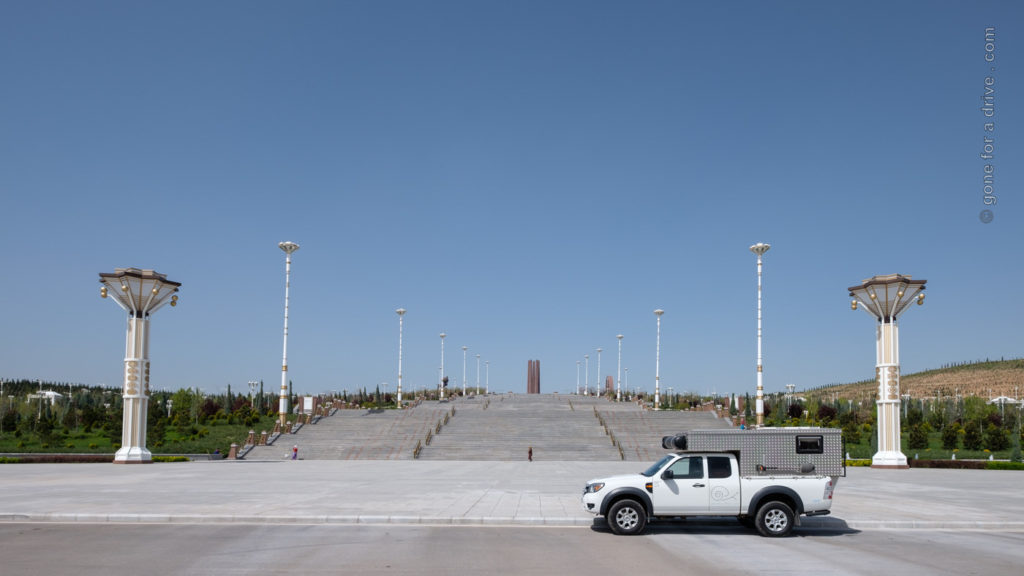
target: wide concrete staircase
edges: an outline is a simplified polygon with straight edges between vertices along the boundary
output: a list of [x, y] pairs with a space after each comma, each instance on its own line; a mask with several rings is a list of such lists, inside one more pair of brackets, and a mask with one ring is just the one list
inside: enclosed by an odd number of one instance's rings
[[691, 412], [642, 410], [632, 404], [606, 403], [595, 407], [600, 418], [622, 449], [623, 460], [654, 461], [667, 452], [660, 444], [663, 437], [694, 429], [731, 428], [732, 424], [728, 420], [719, 418], [712, 412], [695, 411]]
[[592, 460], [619, 460], [620, 456], [594, 415], [592, 402], [576, 396], [508, 394], [499, 396], [479, 397], [465, 402], [458, 400], [456, 414], [420, 453], [420, 460], [494, 460], [503, 461], [526, 460], [531, 447], [534, 460], [556, 460], [569, 461]]
[[295, 434], [282, 434], [271, 446], [257, 446], [245, 456], [245, 460], [278, 460], [291, 457], [292, 447], [297, 445], [299, 458], [310, 460], [380, 460], [413, 459], [413, 453], [418, 441], [422, 441], [451, 408], [450, 404], [434, 402], [425, 402], [416, 407], [404, 410], [392, 410], [370, 411], [363, 409], [338, 410], [333, 415], [321, 418], [316, 424], [303, 425]]
[[408, 459], [498, 461], [526, 460], [530, 449], [535, 460], [585, 461], [617, 460], [654, 461], [666, 452], [661, 446], [661, 437], [690, 429], [728, 427], [729, 423], [708, 412], [651, 411], [631, 403], [618, 403], [594, 396], [505, 394], [454, 399], [448, 402], [425, 402], [404, 410], [340, 410], [300, 429], [295, 434], [282, 434], [272, 446], [256, 446], [245, 456], [245, 460], [278, 460], [290, 457], [292, 446], [298, 446], [300, 459], [404, 460]]

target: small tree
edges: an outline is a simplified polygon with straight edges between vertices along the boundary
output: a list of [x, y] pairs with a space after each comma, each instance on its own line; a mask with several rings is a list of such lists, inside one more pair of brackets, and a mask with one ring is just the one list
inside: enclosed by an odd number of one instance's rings
[[936, 408], [933, 404], [933, 407], [929, 413], [927, 419], [927, 421], [933, 429], [940, 430], [944, 428], [947, 422], [946, 415], [946, 411], [943, 406], [939, 406]]
[[1012, 447], [1011, 460], [1015, 462], [1022, 462], [1021, 439], [1021, 420], [1019, 414], [1016, 423], [1016, 429], [1012, 439]]
[[963, 445], [966, 450], [981, 450], [982, 446], [982, 434], [980, 424], [976, 422], [971, 422], [966, 425], [964, 430]]
[[994, 452], [1008, 449], [1010, 444], [1009, 434], [1002, 428], [990, 423], [986, 429], [984, 440], [985, 447]]
[[941, 435], [942, 447], [947, 450], [956, 450], [959, 446], [959, 430], [957, 426], [951, 423], [942, 428]]
[[923, 415], [920, 409], [914, 408], [909, 408], [903, 423], [909, 430], [923, 421]]
[[830, 424], [835, 418], [837, 413], [836, 409], [823, 403], [817, 410], [817, 419], [826, 425]]
[[928, 435], [926, 430], [922, 424], [916, 424], [910, 428], [907, 443], [909, 449], [928, 449]]
[[850, 422], [842, 427], [844, 437], [847, 443], [854, 444], [860, 444], [862, 440], [862, 436], [860, 426], [853, 422]]

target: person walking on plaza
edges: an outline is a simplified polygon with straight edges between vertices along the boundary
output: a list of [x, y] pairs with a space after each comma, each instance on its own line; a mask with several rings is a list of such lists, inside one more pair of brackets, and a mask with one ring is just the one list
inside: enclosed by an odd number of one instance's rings
[[532, 446], [528, 448], [528, 461], [532, 462], [533, 451]]

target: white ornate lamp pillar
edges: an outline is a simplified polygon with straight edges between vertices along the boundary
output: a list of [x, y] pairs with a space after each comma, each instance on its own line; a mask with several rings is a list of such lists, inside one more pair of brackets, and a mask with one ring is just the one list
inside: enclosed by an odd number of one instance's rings
[[756, 423], [758, 427], [763, 426], [764, 422], [763, 366], [762, 349], [762, 268], [763, 264], [762, 259], [763, 255], [771, 248], [770, 244], [764, 243], [759, 243], [750, 247], [751, 252], [757, 256], [757, 274], [758, 278], [757, 291], [757, 355], [756, 378]]
[[288, 335], [289, 301], [291, 254], [299, 249], [299, 244], [292, 242], [286, 241], [279, 243], [279, 248], [286, 253], [286, 273], [285, 296], [283, 342], [282, 371], [281, 385], [279, 399], [279, 418], [282, 428], [287, 424], [287, 414], [289, 409], [287, 349]]
[[656, 309], [654, 313], [657, 319], [656, 353], [656, 377], [655, 384], [654, 407], [655, 410], [660, 410], [660, 327], [660, 319], [664, 312], [662, 309]]
[[104, 299], [111, 296], [118, 305], [128, 313], [123, 391], [123, 425], [121, 446], [115, 455], [114, 463], [152, 463], [152, 454], [146, 447], [147, 420], [150, 385], [150, 372], [148, 348], [150, 315], [167, 303], [175, 307], [178, 297], [176, 293], [182, 284], [167, 280], [166, 276], [153, 271], [133, 268], [117, 268], [114, 273], [100, 273], [101, 295]]
[[878, 430], [878, 451], [872, 458], [872, 468], [908, 468], [906, 456], [901, 451], [898, 327], [897, 319], [915, 300], [919, 305], [923, 303], [926, 280], [912, 280], [910, 276], [893, 274], [882, 276], [875, 276], [864, 281], [862, 285], [849, 287], [849, 295], [853, 298], [850, 309], [862, 308], [876, 319], [876, 380], [878, 384], [877, 414]]
[[402, 383], [402, 357], [403, 317], [407, 310], [400, 308], [395, 311], [399, 317], [399, 351], [398, 356], [397, 405], [400, 410], [402, 407], [403, 396]]

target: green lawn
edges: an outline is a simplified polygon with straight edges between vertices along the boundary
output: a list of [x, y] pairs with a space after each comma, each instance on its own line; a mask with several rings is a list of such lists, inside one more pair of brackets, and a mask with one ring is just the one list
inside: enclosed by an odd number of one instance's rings
[[[250, 428], [242, 424], [228, 424], [223, 420], [199, 424], [179, 430], [173, 427], [167, 428], [162, 441], [155, 441], [152, 435], [148, 438], [147, 447], [154, 454], [207, 454], [218, 450], [223, 454], [227, 454], [232, 443], [245, 444]], [[31, 433], [18, 436], [9, 431], [0, 434], [0, 453], [114, 453], [119, 447], [120, 438], [113, 442], [105, 432], [95, 430], [88, 433], [81, 430], [68, 432], [62, 430], [45, 439]], [[272, 417], [262, 417], [253, 428], [258, 436], [262, 430], [272, 431], [276, 420]]]
[[[1012, 449], [1001, 451], [992, 452], [985, 450], [969, 450], [961, 449], [954, 451], [942, 448], [941, 435], [937, 432], [929, 433], [928, 449], [910, 449], [907, 445], [908, 434], [904, 431], [901, 435], [902, 452], [910, 459], [935, 460], [950, 460], [955, 452], [957, 459], [982, 459], [987, 460], [992, 456], [997, 460], [1007, 460], [1011, 458]], [[871, 458], [875, 452], [866, 441], [858, 444], [847, 443], [846, 450], [851, 458], [858, 459]], [[868, 434], [864, 434], [865, 439]]]

